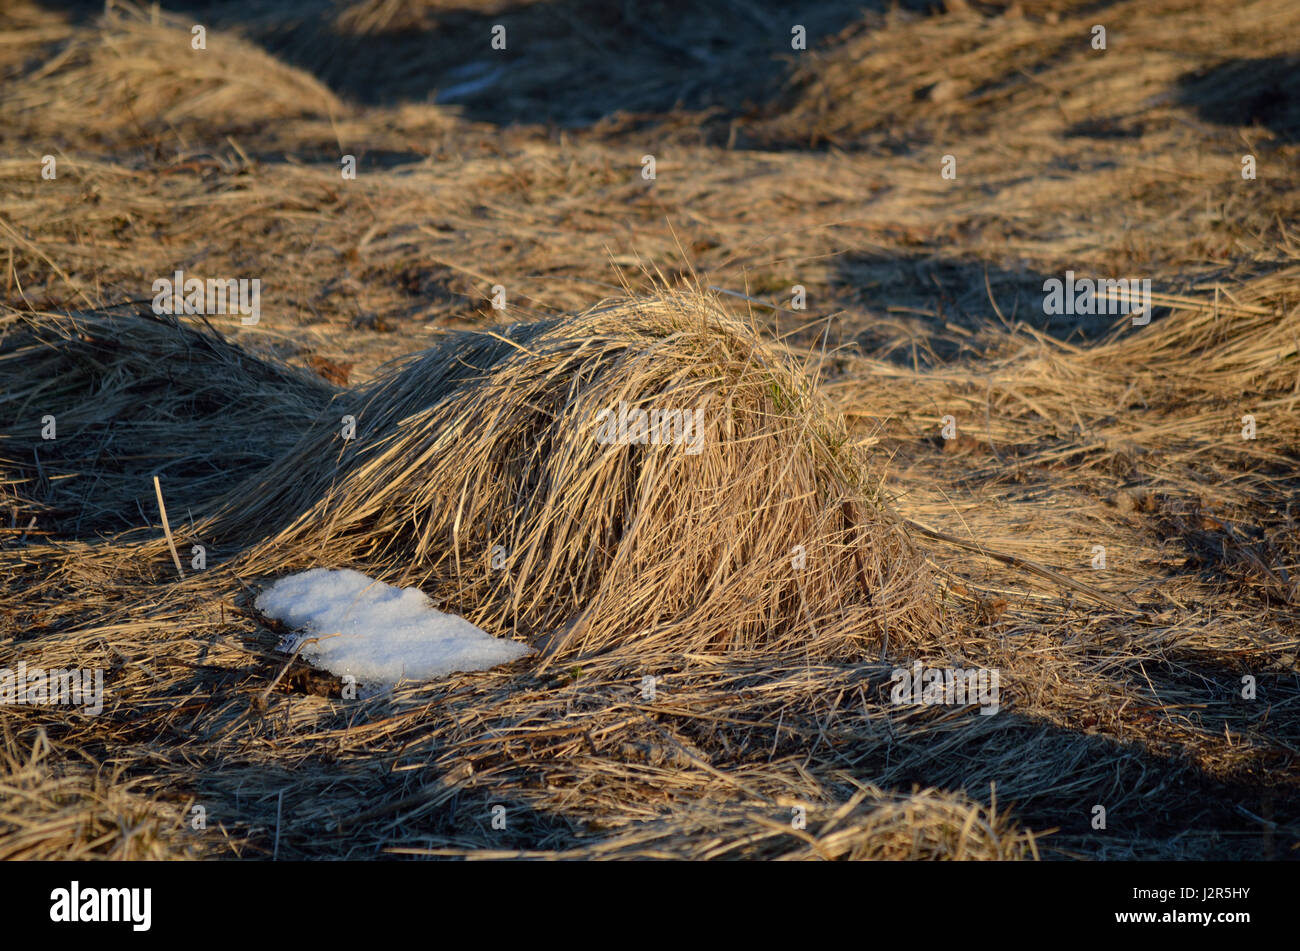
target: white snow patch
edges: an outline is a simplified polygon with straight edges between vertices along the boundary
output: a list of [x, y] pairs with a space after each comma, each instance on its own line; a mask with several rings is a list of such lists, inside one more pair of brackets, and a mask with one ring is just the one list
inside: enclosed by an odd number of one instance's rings
[[[351, 675], [361, 684], [390, 686], [402, 680], [431, 680], [454, 672], [483, 670], [532, 653], [532, 649], [520, 643], [491, 636], [459, 616], [438, 611], [427, 595], [415, 588], [396, 588], [350, 569], [335, 570], [318, 568], [281, 578], [256, 597], [256, 608], [293, 628], [306, 630], [301, 639], [321, 638], [303, 647], [300, 657], [340, 677]], [[299, 639], [292, 639], [281, 647], [292, 651]]]

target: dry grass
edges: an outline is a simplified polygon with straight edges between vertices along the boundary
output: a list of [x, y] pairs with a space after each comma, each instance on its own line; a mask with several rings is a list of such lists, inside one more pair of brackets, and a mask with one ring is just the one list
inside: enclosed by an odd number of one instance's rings
[[[805, 54], [790, 54], [781, 4], [746, 3], [664, 27], [580, 4], [302, 3], [284, 15], [213, 9], [207, 59], [187, 58], [190, 21], [130, 8], [83, 25], [29, 3], [9, 6], [0, 21], [0, 501], [0, 665], [103, 668], [108, 688], [101, 716], [33, 706], [7, 710], [0, 778], [0, 856], [149, 857], [1263, 858], [1291, 855], [1300, 839], [1300, 619], [1297, 448], [1300, 444], [1300, 195], [1293, 70], [1294, 4], [1224, 2], [953, 4], [943, 13], [825, 8]], [[542, 657], [355, 702], [319, 673], [287, 661], [249, 595], [271, 575], [313, 565], [348, 565], [425, 590], [494, 633], [542, 645]], [[190, 276], [263, 277], [261, 326], [149, 317], [149, 284], [180, 267]], [[1040, 314], [1042, 279], [1080, 274], [1151, 277], [1158, 305], [1151, 325]], [[705, 452], [596, 444], [595, 413], [619, 402], [707, 407]], [[913, 662], [1000, 670], [1000, 712], [891, 704], [890, 671]], [[427, 100], [472, 75], [465, 41], [504, 15], [521, 52], [492, 90], [439, 107]], [[159, 525], [154, 474], [188, 570], [180, 582]], [[603, 88], [636, 88], [626, 112], [605, 111]], [[508, 288], [507, 327], [487, 302], [495, 283]], [[676, 84], [663, 59], [693, 63], [695, 83]], [[208, 570], [188, 571], [190, 545], [207, 546]], [[1093, 22], [1109, 27], [1105, 53], [1088, 47]], [[809, 311], [789, 309], [794, 283], [809, 289]], [[557, 63], [591, 81], [557, 88]], [[342, 154], [360, 157], [356, 181], [339, 177]], [[937, 174], [946, 153], [957, 155], [958, 181]], [[659, 157], [655, 182], [639, 177], [645, 153]], [[342, 415], [357, 416], [357, 439], [338, 437]], [[1257, 156], [1258, 180], [1240, 178], [1244, 153]], [[58, 156], [58, 178], [39, 178], [43, 155]], [[1107, 806], [1109, 829], [1090, 828], [1093, 805]], [[44, 415], [57, 417], [58, 440], [39, 439]], [[765, 63], [751, 84], [735, 62]], [[611, 59], [610, 43], [647, 44]], [[950, 414], [960, 437], [937, 436]]]
[[[765, 141], [818, 146], [949, 144], [960, 151], [972, 138], [993, 133], [1003, 142], [1044, 137], [1141, 137], [1147, 125], [1176, 121], [1177, 90], [1193, 64], [1207, 72], [1241, 54], [1237, 43], [1248, 43], [1250, 57], [1294, 56], [1300, 12], [1287, 0], [1264, 0], [1232, 5], [1191, 0], [1153, 4], [1135, 1], [1111, 4], [1049, 4], [1037, 11], [1009, 3], [993, 17], [960, 4], [946, 16], [926, 17], [894, 10], [889, 29], [872, 29], [866, 24], [854, 24], [825, 49], [797, 61], [786, 98], [778, 103], [772, 120], [758, 126]], [[1245, 70], [1222, 96], [1248, 125], [1251, 97], [1269, 82]], [[1106, 49], [1093, 47], [1093, 26], [1106, 27]], [[1207, 17], [1221, 18], [1222, 28], [1206, 29]]]
[[136, 790], [148, 782], [142, 778], [123, 780], [124, 765], [108, 773], [74, 746], [56, 750], [43, 730], [34, 732], [30, 747], [19, 747], [6, 725], [0, 757], [0, 828], [5, 831], [0, 843], [0, 859], [89, 861], [101, 859], [138, 861], [185, 858], [189, 851], [182, 839], [184, 822], [180, 810]]
[[[324, 558], [363, 565], [436, 594], [486, 628], [530, 640], [547, 639], [549, 657], [583, 656], [622, 645], [642, 660], [659, 652], [695, 654], [764, 649], [824, 658], [876, 649], [891, 630], [896, 643], [912, 642], [926, 625], [926, 586], [919, 558], [882, 508], [864, 461], [851, 451], [842, 425], [794, 361], [703, 297], [679, 294], [603, 307], [573, 319], [521, 325], [503, 335], [455, 335], [332, 405], [318, 425], [275, 466], [233, 492], [212, 525], [197, 529], [221, 543], [253, 544], [245, 570], [280, 571]], [[689, 410], [696, 420], [690, 445], [605, 445], [596, 438], [600, 413], [628, 408]], [[342, 445], [339, 417], [350, 410], [358, 421], [356, 447]], [[274, 533], [278, 514], [290, 525]]]
[[24, 77], [23, 94], [4, 115], [20, 128], [60, 128], [77, 137], [127, 148], [149, 142], [164, 133], [205, 137], [204, 130], [257, 131], [260, 126], [294, 118], [344, 116], [348, 111], [329, 89], [307, 74], [286, 66], [257, 47], [231, 34], [204, 31], [202, 52], [192, 47], [191, 23], [179, 17], [148, 14], [126, 4], [119, 15], [106, 18], [103, 29], [70, 31], [47, 61]]

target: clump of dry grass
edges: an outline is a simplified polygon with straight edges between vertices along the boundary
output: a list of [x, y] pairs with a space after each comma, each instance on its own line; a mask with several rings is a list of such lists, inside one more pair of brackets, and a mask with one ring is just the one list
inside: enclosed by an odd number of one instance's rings
[[[816, 657], [851, 656], [912, 643], [934, 627], [930, 590], [921, 559], [880, 499], [869, 467], [801, 364], [699, 293], [677, 292], [602, 306], [579, 316], [449, 337], [433, 350], [407, 358], [357, 391], [340, 393], [296, 445], [213, 503], [194, 531], [225, 549], [244, 551], [236, 566], [244, 576], [320, 564], [364, 566], [387, 580], [422, 587], [488, 630], [547, 645], [551, 654], [584, 655], [622, 646], [638, 652], [801, 651]], [[634, 409], [691, 411], [698, 423], [670, 434], [696, 442], [664, 445], [606, 445], [596, 438], [601, 412]], [[282, 393], [266, 392], [267, 368], [256, 364], [240, 385], [271, 420], [294, 415], [316, 394], [286, 371]], [[128, 394], [157, 385], [169, 359], [136, 368]], [[222, 436], [207, 429], [193, 451], [222, 458]], [[262, 431], [291, 437], [293, 429], [262, 422]], [[356, 420], [355, 438], [342, 435], [347, 416]], [[245, 446], [245, 435], [232, 424], [229, 440]], [[168, 349], [197, 345], [179, 335]], [[117, 339], [134, 341], [127, 319]]]
[[[1170, 86], [1188, 71], [1189, 55], [1206, 61], [1226, 58], [1223, 23], [1268, 25], [1251, 36], [1251, 55], [1260, 57], [1293, 52], [1291, 38], [1300, 27], [1300, 14], [1289, 0], [1256, 0], [1245, 5], [1227, 0], [1149, 3], [1132, 1], [1104, 6], [1071, 4], [1041, 11], [1011, 3], [995, 17], [958, 3], [941, 15], [925, 16], [894, 10], [884, 30], [854, 23], [837, 40], [797, 58], [786, 90], [753, 132], [759, 141], [807, 146], [860, 144], [874, 133], [895, 144], [942, 137], [953, 149], [964, 137], [997, 129], [1018, 136], [1094, 130], [1104, 135], [1138, 136], [1153, 107], [1168, 108]], [[1106, 28], [1106, 49], [1092, 46], [1096, 25]], [[1234, 82], [1243, 96], [1253, 77], [1247, 69]]]
[[286, 435], [304, 432], [335, 390], [317, 377], [275, 361], [260, 358], [199, 324], [196, 329], [166, 318], [110, 311], [65, 314], [0, 314], [0, 406], [8, 423], [0, 436], [0, 464], [19, 476], [12, 487], [25, 512], [42, 517], [43, 531], [71, 535], [141, 527], [140, 506], [148, 504], [150, 476], [161, 476], [176, 514], [198, 509], [242, 478], [278, 459]]
[[2, 118], [10, 124], [61, 128], [80, 137], [116, 140], [126, 135], [147, 136], [178, 128], [204, 139], [290, 118], [345, 116], [349, 111], [328, 88], [305, 72], [284, 64], [254, 45], [230, 33], [206, 30], [205, 49], [191, 48], [193, 19], [147, 11], [129, 3], [116, 3], [93, 29], [74, 29], [58, 49], [28, 72], [7, 79]]

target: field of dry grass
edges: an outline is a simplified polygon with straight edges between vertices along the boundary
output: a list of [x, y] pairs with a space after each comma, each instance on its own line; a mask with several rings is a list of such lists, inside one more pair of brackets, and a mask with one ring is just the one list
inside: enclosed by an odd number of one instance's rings
[[[148, 6], [15, 0], [0, 12], [0, 666], [103, 670], [104, 710], [13, 704], [0, 710], [0, 858], [559, 858], [1273, 859], [1300, 857], [1300, 9], [1292, 0], [825, 2], [812, 13], [780, 0], [596, 3], [585, 0], [299, 0]], [[275, 651], [283, 631], [253, 608], [254, 592], [286, 571], [346, 566], [423, 591], [486, 630], [540, 649], [511, 665], [346, 700], [337, 680]], [[627, 398], [705, 406], [710, 423], [700, 456], [593, 443], [592, 416]], [[197, 278], [260, 278], [260, 319], [157, 316], [152, 283], [179, 270]], [[1044, 313], [1044, 282], [1067, 274], [1151, 280], [1153, 319]], [[890, 676], [915, 663], [999, 672], [1000, 708], [894, 703]], [[207, 567], [177, 572], [159, 514], [156, 475], [179, 550], [204, 545]], [[340, 416], [356, 417], [357, 439], [338, 439]]]

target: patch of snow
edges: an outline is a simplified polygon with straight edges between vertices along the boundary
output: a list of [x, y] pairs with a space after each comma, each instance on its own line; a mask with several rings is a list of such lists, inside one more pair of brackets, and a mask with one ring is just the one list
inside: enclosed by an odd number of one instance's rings
[[393, 587], [354, 570], [317, 568], [279, 579], [258, 596], [255, 603], [260, 611], [304, 632], [299, 639], [291, 637], [281, 647], [291, 652], [300, 642], [317, 636], [320, 640], [304, 645], [300, 657], [340, 677], [351, 675], [361, 684], [390, 686], [402, 680], [431, 680], [454, 672], [484, 670], [534, 652], [523, 644], [491, 636], [461, 617], [438, 611], [426, 594], [417, 589]]

